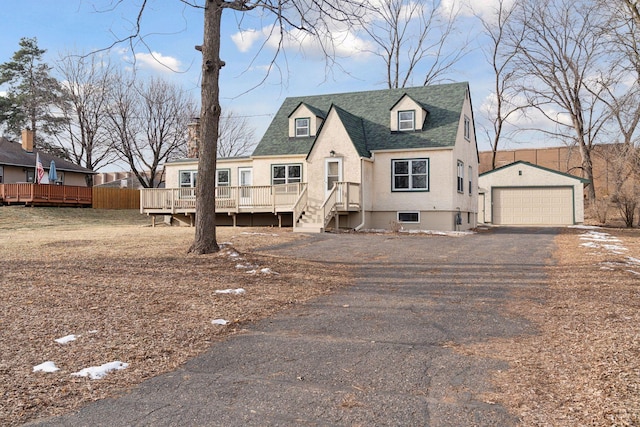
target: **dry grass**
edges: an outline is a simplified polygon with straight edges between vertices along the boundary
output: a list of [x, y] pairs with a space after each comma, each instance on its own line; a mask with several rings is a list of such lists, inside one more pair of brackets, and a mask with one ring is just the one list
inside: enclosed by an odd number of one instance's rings
[[[556, 238], [555, 265], [548, 267], [550, 282], [544, 295], [522, 292], [507, 309], [515, 315], [524, 315], [538, 327], [538, 334], [507, 340], [500, 340], [463, 349], [466, 353], [501, 358], [509, 363], [510, 369], [495, 375], [496, 392], [486, 396], [486, 400], [503, 404], [520, 417], [522, 426], [632, 426], [640, 425], [640, 272], [640, 265], [630, 266], [627, 257], [640, 258], [640, 230], [608, 229], [598, 230], [618, 237], [628, 250], [618, 254], [599, 248], [595, 249], [581, 245], [587, 242], [579, 237], [586, 231], [568, 229]], [[544, 303], [533, 303], [541, 298]]]
[[[328, 292], [347, 281], [348, 272], [341, 276], [339, 283], [318, 264], [253, 254], [252, 248], [302, 237], [284, 229], [219, 228], [218, 242], [227, 242], [225, 250], [213, 255], [195, 256], [186, 254], [194, 229], [175, 227], [148, 227], [150, 220], [134, 212], [11, 207], [0, 207], [0, 290], [2, 297], [0, 304], [0, 387], [2, 394], [0, 405], [0, 425], [18, 425], [31, 419], [64, 413], [89, 401], [120, 393], [148, 378], [169, 371], [206, 350], [213, 341], [229, 334], [238, 333], [249, 323], [289, 306]], [[86, 367], [99, 365], [117, 360], [131, 364], [127, 369], [111, 373], [99, 381], [69, 375]], [[54, 373], [32, 372], [32, 368], [45, 361], [54, 361], [61, 370]], [[63, 346], [53, 340], [70, 334], [78, 335], [77, 340]], [[243, 288], [247, 292], [241, 295], [219, 294], [215, 290]], [[231, 322], [226, 326], [215, 326], [210, 321], [221, 318]], [[240, 253], [240, 258], [231, 255], [234, 250]], [[260, 272], [267, 267], [271, 272]]]
[[[247, 324], [289, 306], [328, 292], [346, 281], [342, 274], [338, 283], [323, 271], [323, 265], [255, 254], [252, 248], [302, 237], [280, 229], [219, 228], [218, 240], [241, 252], [242, 261], [231, 257], [228, 250], [215, 255], [193, 256], [185, 254], [194, 230], [187, 228], [147, 227], [149, 220], [134, 212], [79, 209], [0, 208], [0, 291], [3, 297], [0, 303], [0, 391], [0, 425], [17, 425], [35, 418], [64, 413], [89, 401], [118, 394], [148, 378], [173, 369], [208, 348], [210, 343], [227, 335], [241, 332]], [[640, 230], [605, 230], [621, 239], [628, 252], [620, 255], [580, 246], [582, 230], [568, 230], [556, 239], [555, 265], [549, 266], [550, 283], [544, 295], [520, 293], [506, 310], [517, 316], [525, 316], [536, 325], [539, 333], [458, 349], [468, 354], [506, 359], [511, 368], [495, 376], [496, 391], [485, 399], [503, 404], [520, 417], [523, 425], [640, 425], [640, 280], [625, 263], [627, 255], [640, 259]], [[69, 376], [74, 371], [116, 360], [131, 363], [128, 369], [112, 373], [100, 381]], [[32, 367], [47, 360], [55, 361], [60, 371], [50, 374], [32, 372]], [[239, 263], [268, 268], [280, 274], [249, 274], [245, 268], [236, 268]], [[240, 295], [217, 294], [215, 290], [242, 287], [247, 293]], [[70, 334], [79, 335], [77, 340], [65, 345], [57, 344], [54, 339]], [[350, 407], [361, 405], [352, 395], [346, 395], [340, 405]], [[210, 320], [220, 318], [232, 321], [228, 326], [213, 326]]]

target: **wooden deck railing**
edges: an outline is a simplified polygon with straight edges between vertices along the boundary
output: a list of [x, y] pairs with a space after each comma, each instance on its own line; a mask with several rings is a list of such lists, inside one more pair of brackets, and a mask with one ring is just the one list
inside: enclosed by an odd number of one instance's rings
[[[232, 186], [216, 187], [216, 211], [233, 213], [246, 212], [277, 212], [291, 209], [306, 185], [302, 183], [268, 186]], [[176, 189], [141, 189], [140, 194], [140, 212], [160, 214], [191, 213], [195, 212], [195, 188], [178, 188]]]
[[90, 206], [92, 202], [92, 187], [87, 187], [43, 184], [23, 183], [18, 184], [0, 184], [0, 201], [5, 204], [18, 203], [48, 205], [73, 205]]

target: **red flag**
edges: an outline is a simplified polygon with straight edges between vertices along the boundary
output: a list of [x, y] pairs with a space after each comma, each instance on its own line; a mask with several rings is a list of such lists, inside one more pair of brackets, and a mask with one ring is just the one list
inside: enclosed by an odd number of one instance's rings
[[45, 174], [45, 172], [43, 166], [39, 157], [39, 153], [37, 153], [36, 162], [36, 183], [40, 184]]

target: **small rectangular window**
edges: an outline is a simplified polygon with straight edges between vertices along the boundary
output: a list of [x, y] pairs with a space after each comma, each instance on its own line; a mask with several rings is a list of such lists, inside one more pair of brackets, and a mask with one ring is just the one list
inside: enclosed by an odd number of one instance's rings
[[417, 210], [413, 212], [398, 212], [397, 215], [397, 219], [399, 223], [420, 223], [420, 214]]
[[470, 120], [469, 118], [465, 116], [464, 119], [464, 135], [465, 139], [470, 140]]
[[458, 161], [457, 164], [457, 191], [463, 193], [464, 191], [464, 164], [462, 161]]
[[398, 131], [410, 131], [415, 129], [415, 111], [398, 111]]
[[298, 137], [306, 137], [310, 135], [310, 119], [308, 118], [299, 118], [295, 119], [295, 136]]
[[468, 178], [469, 192], [469, 196], [473, 195], [472, 194], [472, 168], [470, 165], [468, 168]]

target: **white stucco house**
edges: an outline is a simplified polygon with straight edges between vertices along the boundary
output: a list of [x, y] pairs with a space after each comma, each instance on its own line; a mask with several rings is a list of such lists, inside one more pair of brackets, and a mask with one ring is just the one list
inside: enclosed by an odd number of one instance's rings
[[584, 222], [584, 186], [589, 180], [522, 161], [518, 161], [484, 173], [479, 176], [479, 187], [478, 210], [480, 223], [491, 223], [495, 225], [540, 225], [544, 226], [580, 224]]
[[[366, 229], [465, 230], [476, 227], [478, 203], [478, 155], [472, 107], [468, 82], [419, 87], [286, 98], [252, 155], [244, 158], [224, 158], [217, 161], [216, 213], [219, 225], [269, 225], [292, 226], [295, 231], [319, 232], [331, 228]], [[141, 211], [152, 215], [169, 213], [175, 216], [193, 219], [195, 208], [193, 188], [197, 181], [197, 159], [182, 159], [165, 164], [166, 189], [142, 190]]]

